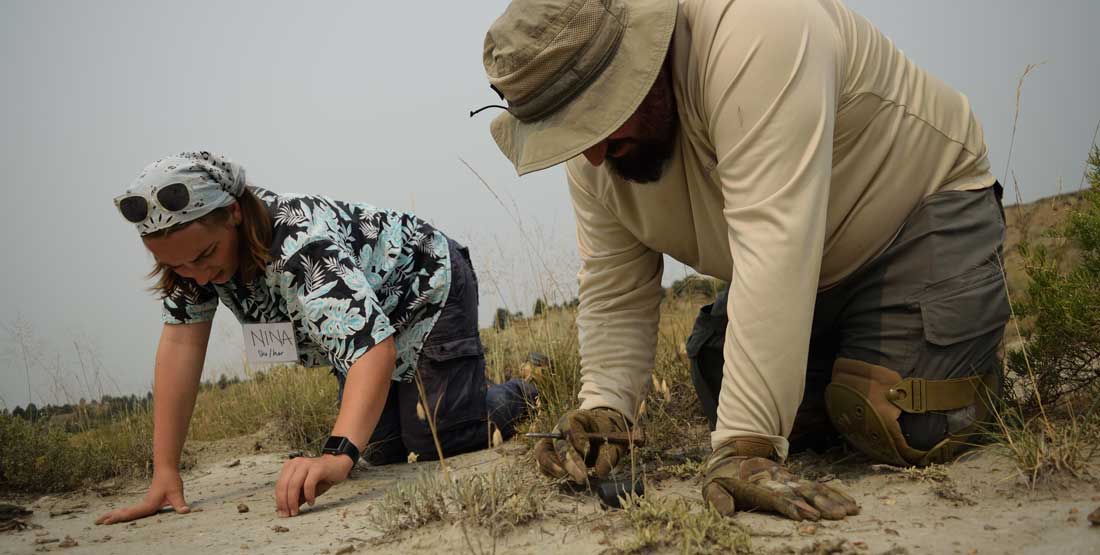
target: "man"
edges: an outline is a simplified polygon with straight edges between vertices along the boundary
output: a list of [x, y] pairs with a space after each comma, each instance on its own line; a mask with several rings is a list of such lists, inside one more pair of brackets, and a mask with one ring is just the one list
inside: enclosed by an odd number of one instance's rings
[[833, 429], [874, 460], [905, 466], [943, 460], [955, 453], [984, 413], [983, 396], [1000, 389], [998, 348], [1009, 313], [999, 261], [1004, 228], [996, 181], [990, 172], [982, 131], [964, 96], [915, 66], [866, 20], [832, 0], [514, 0], [485, 37], [484, 63], [491, 83], [509, 105], [491, 124], [493, 138], [521, 175], [565, 162], [583, 265], [579, 274], [580, 409], [561, 416], [558, 426], [567, 440], [537, 445], [539, 465], [545, 472], [584, 483], [590, 470], [603, 477], [617, 464], [624, 447], [583, 441], [581, 432], [624, 431], [635, 419], [654, 362], [663, 252], [704, 274], [730, 281], [728, 300], [702, 315], [692, 342], [695, 354], [717, 326], [723, 349], [721, 371], [696, 356], [696, 386], [715, 426], [703, 490], [705, 500], [725, 515], [737, 509], [770, 510], [795, 519], [840, 518], [859, 512], [855, 501], [835, 489], [798, 478], [782, 465], [790, 449], [819, 443]]

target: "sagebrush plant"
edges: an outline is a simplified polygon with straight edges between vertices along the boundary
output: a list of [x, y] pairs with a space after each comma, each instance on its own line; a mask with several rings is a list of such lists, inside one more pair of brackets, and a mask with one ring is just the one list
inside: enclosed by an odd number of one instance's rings
[[1100, 391], [1100, 286], [1100, 150], [1094, 145], [1089, 156], [1085, 175], [1089, 185], [1064, 221], [1046, 230], [1043, 238], [1046, 244], [1031, 241], [1025, 232], [1018, 248], [1026, 286], [1024, 296], [1010, 294], [1014, 312], [1009, 327], [1018, 330], [1022, 341], [1006, 355], [1004, 399], [993, 407], [994, 422], [989, 427], [989, 435], [1014, 461], [1025, 483], [1032, 486], [1049, 477], [1064, 474], [1081, 477], [1088, 473], [1100, 444], [1100, 418], [1096, 396]]
[[1082, 193], [1082, 201], [1064, 223], [1047, 233], [1065, 243], [1071, 249], [1052, 249], [1025, 241], [1019, 247], [1028, 281], [1025, 298], [1016, 305], [1016, 314], [1025, 324], [1021, 330], [1026, 346], [1008, 353], [1006, 394], [1028, 412], [1034, 412], [1044, 404], [1053, 405], [1065, 396], [1077, 393], [1093, 394], [1100, 383], [1100, 149], [1094, 148], [1089, 157], [1088, 179], [1091, 187]]

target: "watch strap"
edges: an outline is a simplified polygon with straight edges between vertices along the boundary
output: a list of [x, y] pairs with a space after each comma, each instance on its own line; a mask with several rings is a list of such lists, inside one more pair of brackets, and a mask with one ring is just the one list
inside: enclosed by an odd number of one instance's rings
[[322, 454], [342, 455], [346, 455], [351, 458], [353, 465], [359, 461], [360, 453], [358, 447], [346, 437], [338, 436], [331, 436], [326, 440], [322, 450]]

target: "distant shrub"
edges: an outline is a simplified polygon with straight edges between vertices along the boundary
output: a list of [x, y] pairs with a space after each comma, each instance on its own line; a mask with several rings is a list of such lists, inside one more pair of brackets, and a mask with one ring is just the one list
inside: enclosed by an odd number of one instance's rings
[[61, 492], [75, 489], [118, 476], [146, 475], [152, 468], [152, 436], [151, 413], [140, 411], [97, 429], [76, 433], [67, 433], [64, 428], [42, 420], [35, 422], [0, 414], [0, 488], [6, 491]]
[[[10, 413], [0, 414], [0, 491], [19, 492], [60, 492], [73, 490], [115, 477], [148, 477], [152, 468], [152, 403], [138, 403], [132, 411], [115, 414], [110, 421], [101, 417], [81, 419], [77, 430], [70, 423], [43, 418], [32, 420]], [[272, 431], [273, 439], [284, 441], [293, 449], [318, 451], [320, 443], [330, 431], [338, 410], [336, 402], [337, 383], [326, 369], [285, 366], [255, 376], [259, 379], [225, 379], [203, 387], [198, 395], [188, 440], [216, 440], [241, 436], [267, 429]], [[184, 466], [189, 467], [191, 458], [185, 452]]]
[[1016, 303], [1016, 315], [1022, 326], [1023, 347], [1008, 353], [1006, 394], [1027, 411], [1035, 411], [1043, 404], [1052, 404], [1072, 393], [1094, 392], [1100, 385], [1100, 149], [1094, 148], [1090, 156], [1088, 174], [1090, 189], [1084, 192], [1083, 200], [1069, 216], [1067, 222], [1049, 232], [1072, 248], [1052, 249], [1024, 242], [1019, 246], [1028, 281], [1026, 298]]
[[674, 297], [702, 297], [706, 299], [712, 299], [728, 287], [728, 282], [705, 276], [692, 274], [685, 277], [672, 283], [667, 290], [667, 293]]

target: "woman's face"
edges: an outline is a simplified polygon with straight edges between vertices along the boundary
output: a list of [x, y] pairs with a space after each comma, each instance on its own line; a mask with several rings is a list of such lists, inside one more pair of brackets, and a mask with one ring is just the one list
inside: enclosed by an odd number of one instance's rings
[[239, 263], [239, 239], [238, 226], [241, 220], [240, 206], [235, 203], [229, 207], [229, 218], [220, 223], [197, 222], [163, 237], [144, 238], [143, 242], [153, 255], [157, 261], [179, 276], [190, 279], [201, 285], [209, 283], [221, 284], [229, 281], [237, 271]]

